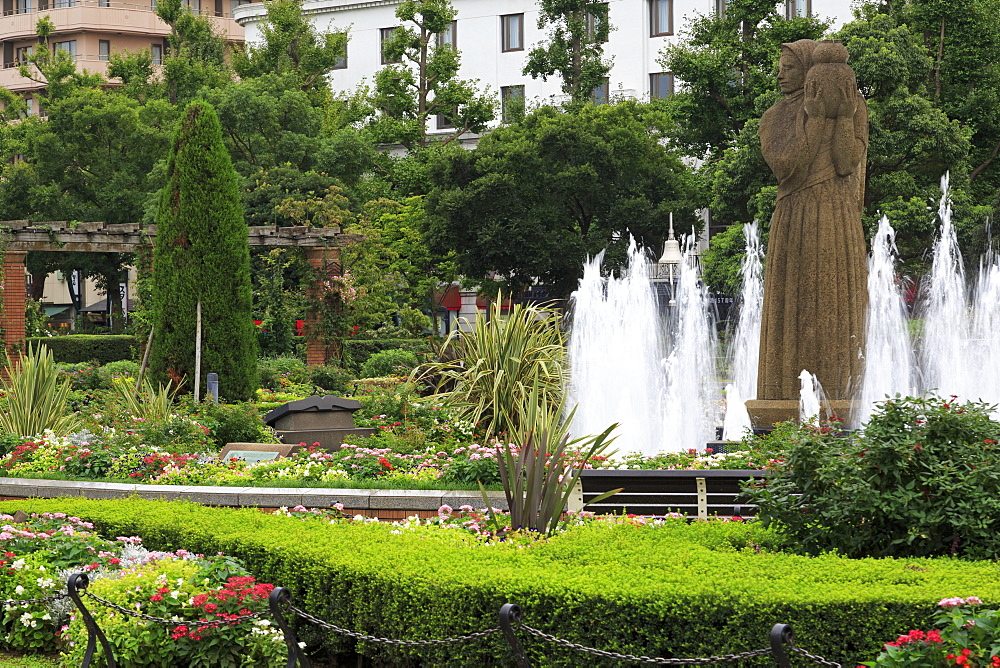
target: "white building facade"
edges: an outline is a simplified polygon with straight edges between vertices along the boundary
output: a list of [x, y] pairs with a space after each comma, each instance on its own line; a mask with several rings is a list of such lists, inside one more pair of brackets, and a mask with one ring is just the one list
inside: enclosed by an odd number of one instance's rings
[[[521, 73], [530, 48], [546, 39], [546, 30], [538, 29], [539, 6], [532, 0], [452, 0], [458, 16], [448, 37], [461, 53], [460, 79], [478, 80], [481, 92], [489, 91], [502, 101], [521, 95], [529, 107], [563, 99], [559, 76], [543, 81]], [[664, 48], [678, 40], [688, 20], [695, 15], [724, 11], [725, 0], [609, 0], [609, 20], [612, 29], [604, 53], [613, 63], [608, 80], [606, 94], [642, 99], [669, 95], [674, 89], [673, 77], [658, 61]], [[347, 58], [333, 74], [332, 83], [335, 91], [350, 92], [365, 83], [371, 84], [374, 74], [384, 66], [381, 45], [392, 29], [401, 25], [395, 14], [399, 0], [305, 0], [303, 9], [321, 31], [348, 33]], [[785, 0], [784, 11], [787, 16], [807, 14], [833, 20], [834, 29], [851, 19], [850, 0]], [[259, 41], [259, 23], [266, 11], [261, 3], [251, 3], [234, 8], [234, 19], [245, 28], [245, 40], [250, 43]]]

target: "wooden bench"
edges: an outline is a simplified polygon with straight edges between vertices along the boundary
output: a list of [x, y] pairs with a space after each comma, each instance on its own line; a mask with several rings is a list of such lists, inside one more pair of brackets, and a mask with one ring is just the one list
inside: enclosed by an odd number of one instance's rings
[[689, 518], [706, 518], [710, 516], [733, 517], [753, 517], [756, 513], [756, 506], [748, 503], [740, 496], [742, 482], [767, 476], [768, 471], [752, 470], [619, 470], [583, 469], [570, 509], [577, 509], [583, 504], [612, 489], [622, 488], [622, 491], [600, 502], [584, 506], [583, 509], [599, 514], [631, 514], [649, 516], [661, 516], [671, 513], [679, 513]]

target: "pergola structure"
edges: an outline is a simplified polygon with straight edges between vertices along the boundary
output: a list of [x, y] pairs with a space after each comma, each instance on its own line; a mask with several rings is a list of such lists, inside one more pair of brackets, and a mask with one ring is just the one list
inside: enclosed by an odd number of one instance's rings
[[[3, 311], [2, 324], [8, 352], [14, 358], [25, 337], [25, 312], [27, 293], [24, 285], [19, 279], [24, 273], [24, 261], [28, 251], [134, 252], [140, 248], [154, 246], [157, 230], [155, 225], [125, 224], [106, 224], [102, 222], [86, 222], [13, 220], [0, 222], [0, 236], [3, 240], [3, 275], [5, 279], [2, 289]], [[308, 262], [317, 272], [317, 276], [329, 278], [341, 274], [340, 247], [362, 239], [359, 235], [342, 234], [339, 227], [298, 227], [249, 226], [249, 246], [276, 248], [304, 248]], [[307, 365], [326, 364], [330, 351], [320, 336], [315, 314], [309, 314], [306, 324]]]

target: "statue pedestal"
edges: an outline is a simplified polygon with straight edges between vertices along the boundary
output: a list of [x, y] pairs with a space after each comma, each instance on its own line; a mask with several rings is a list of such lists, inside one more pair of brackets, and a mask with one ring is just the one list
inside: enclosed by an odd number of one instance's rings
[[[799, 400], [748, 400], [746, 404], [752, 424], [755, 428], [768, 429], [780, 422], [791, 421], [799, 421]], [[823, 402], [822, 407], [824, 417], [827, 412], [832, 412], [846, 425], [851, 424], [851, 419], [856, 402], [852, 400], [832, 400]]]

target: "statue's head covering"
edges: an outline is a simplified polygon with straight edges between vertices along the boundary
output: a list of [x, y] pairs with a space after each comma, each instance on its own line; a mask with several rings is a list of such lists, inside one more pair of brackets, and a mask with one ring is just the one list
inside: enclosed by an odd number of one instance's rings
[[808, 71], [812, 65], [812, 54], [814, 50], [818, 45], [818, 42], [810, 39], [802, 39], [795, 42], [781, 44], [782, 48], [791, 52], [799, 61], [802, 64], [804, 71]]

